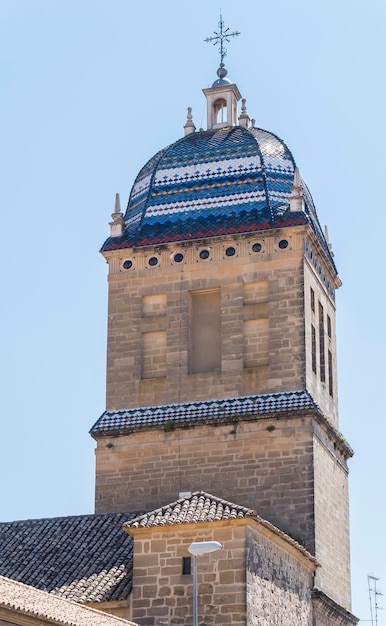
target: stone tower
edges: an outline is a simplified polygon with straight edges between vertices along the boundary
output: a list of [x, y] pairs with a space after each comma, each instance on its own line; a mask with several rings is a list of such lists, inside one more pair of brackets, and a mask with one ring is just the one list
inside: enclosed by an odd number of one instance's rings
[[180, 493], [203, 490], [253, 509], [308, 549], [321, 565], [316, 575], [315, 587], [340, 606], [350, 607], [350, 580], [347, 460], [353, 452], [338, 431], [335, 323], [335, 290], [341, 285], [328, 241], [321, 229], [310, 192], [301, 177], [290, 150], [277, 135], [258, 128], [249, 117], [244, 98], [237, 113], [241, 94], [221, 66], [213, 86], [203, 91], [207, 101], [208, 129], [196, 131], [189, 108], [183, 137], [154, 155], [137, 175], [124, 216], [117, 195], [110, 236], [101, 249], [109, 268], [109, 288], [106, 410], [90, 431], [96, 440], [96, 512], [151, 510], [178, 498]]

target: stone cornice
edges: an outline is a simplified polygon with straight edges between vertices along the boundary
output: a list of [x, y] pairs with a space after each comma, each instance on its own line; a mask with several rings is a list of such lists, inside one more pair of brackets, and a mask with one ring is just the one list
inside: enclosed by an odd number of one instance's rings
[[326, 618], [325, 625], [332, 623], [329, 620], [333, 619], [336, 626], [355, 626], [360, 620], [347, 609], [338, 604], [323, 592], [318, 589], [314, 589], [312, 592], [312, 601], [314, 606], [314, 610], [317, 610], [321, 618]]

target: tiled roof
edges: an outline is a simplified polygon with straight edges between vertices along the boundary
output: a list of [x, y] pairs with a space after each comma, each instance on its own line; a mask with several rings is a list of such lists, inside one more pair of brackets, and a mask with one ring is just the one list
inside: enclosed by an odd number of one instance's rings
[[90, 431], [93, 436], [135, 432], [140, 429], [186, 427], [198, 424], [229, 423], [237, 419], [255, 419], [315, 409], [320, 409], [307, 391], [294, 391], [215, 400], [136, 408], [118, 411], [105, 411], [94, 425]]
[[0, 609], [9, 609], [11, 612], [16, 611], [21, 614], [38, 618], [51, 623], [69, 626], [128, 626], [133, 623], [92, 608], [86, 607], [37, 589], [19, 582], [0, 576]]
[[51, 592], [61, 597], [82, 603], [125, 599], [129, 596], [132, 586], [132, 541], [122, 529], [122, 524], [137, 514], [116, 514], [88, 515], [69, 517], [0, 523], [0, 575], [19, 581], [36, 588]]
[[187, 524], [197, 524], [207, 522], [218, 522], [229, 520], [250, 518], [290, 544], [316, 564], [316, 560], [307, 550], [291, 537], [260, 516], [253, 510], [222, 499], [202, 491], [198, 491], [148, 513], [143, 514], [127, 522], [123, 526], [129, 533], [131, 529], [162, 527]]
[[289, 200], [294, 178], [295, 160], [285, 143], [275, 135], [262, 129], [236, 126], [231, 128], [196, 132], [186, 136], [157, 153], [140, 171], [133, 186], [125, 216], [125, 229], [122, 237], [108, 239], [102, 247], [104, 251], [118, 249], [236, 234], [310, 223], [327, 252], [328, 248], [319, 223], [311, 195], [306, 185], [302, 182], [305, 205], [305, 212], [289, 212]]
[[235, 504], [216, 497], [202, 491], [192, 493], [189, 497], [182, 498], [172, 503], [166, 505], [153, 511], [142, 515], [124, 524], [124, 528], [141, 528], [172, 525], [177, 524], [190, 524], [195, 523], [220, 521], [246, 517], [257, 514], [252, 510]]

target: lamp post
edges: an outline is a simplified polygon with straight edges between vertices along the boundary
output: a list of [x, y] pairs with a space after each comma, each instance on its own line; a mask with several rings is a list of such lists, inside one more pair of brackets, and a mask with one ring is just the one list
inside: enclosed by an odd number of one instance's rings
[[198, 626], [198, 599], [197, 576], [197, 557], [212, 552], [216, 551], [222, 548], [222, 544], [216, 541], [207, 541], [205, 542], [194, 542], [188, 547], [188, 551], [193, 557], [193, 626]]

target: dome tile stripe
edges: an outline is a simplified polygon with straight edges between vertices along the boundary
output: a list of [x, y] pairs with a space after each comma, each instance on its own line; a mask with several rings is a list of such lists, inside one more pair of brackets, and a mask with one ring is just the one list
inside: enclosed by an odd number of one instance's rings
[[281, 393], [265, 394], [199, 402], [183, 403], [149, 407], [142, 407], [118, 411], [105, 411], [89, 432], [95, 437], [119, 433], [128, 433], [147, 428], [160, 428], [171, 422], [180, 428], [202, 423], [229, 423], [236, 418], [261, 417], [268, 417], [272, 414], [298, 412], [304, 410], [319, 410], [318, 406], [307, 391], [282, 392]]
[[230, 128], [196, 132], [186, 136], [157, 153], [141, 170], [133, 186], [125, 216], [125, 229], [122, 237], [108, 239], [101, 250], [109, 250], [190, 240], [258, 231], [292, 225], [310, 223], [326, 249], [326, 243], [317, 218], [311, 195], [304, 184], [306, 212], [292, 215], [289, 210], [289, 197], [292, 190], [295, 162], [287, 146], [275, 135], [261, 129], [237, 126]]
[[240, 171], [252, 171], [261, 166], [259, 154], [252, 157], [240, 157], [231, 159], [219, 160], [214, 163], [206, 162], [202, 164], [198, 163], [197, 164], [169, 169], [168, 168], [162, 169], [158, 172], [155, 178], [155, 184], [177, 183], [180, 178], [184, 180], [189, 179], [193, 180], [201, 176], [205, 178], [218, 177], [220, 172], [228, 174], [240, 173]]
[[172, 203], [154, 205], [149, 207], [148, 212], [148, 216], [152, 217], [157, 215], [161, 215], [181, 212], [186, 211], [197, 211], [198, 206], [208, 212], [209, 210], [224, 209], [228, 207], [232, 207], [235, 203], [239, 206], [246, 202], [261, 201], [263, 197], [263, 191], [252, 193], [241, 193], [225, 196], [216, 196], [203, 200], [201, 204], [199, 204], [196, 198], [190, 200], [180, 201]]

